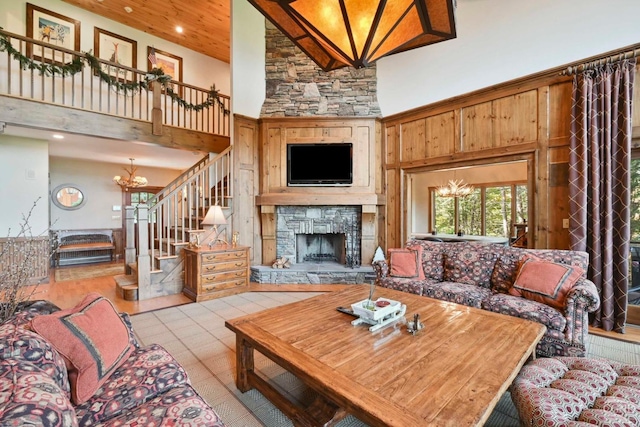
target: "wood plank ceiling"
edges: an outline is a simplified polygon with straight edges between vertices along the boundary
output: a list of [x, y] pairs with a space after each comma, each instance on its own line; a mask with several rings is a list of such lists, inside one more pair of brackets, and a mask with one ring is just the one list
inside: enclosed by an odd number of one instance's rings
[[[161, 38], [227, 63], [230, 63], [230, 0], [62, 0], [65, 2]], [[175, 30], [176, 26], [181, 26], [184, 30], [181, 35]], [[124, 10], [126, 6], [133, 10], [129, 13]], [[111, 31], [108, 27], [103, 29]]]

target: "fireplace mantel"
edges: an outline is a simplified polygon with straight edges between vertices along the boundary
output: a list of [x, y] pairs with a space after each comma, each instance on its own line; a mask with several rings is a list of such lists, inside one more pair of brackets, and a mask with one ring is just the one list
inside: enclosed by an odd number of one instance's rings
[[369, 205], [373, 206], [385, 204], [385, 196], [377, 194], [361, 194], [357, 193], [341, 194], [306, 194], [284, 193], [270, 193], [256, 196], [256, 206], [302, 206], [307, 205], [311, 206], [320, 205], [334, 205], [338, 206], [357, 205], [365, 206]]

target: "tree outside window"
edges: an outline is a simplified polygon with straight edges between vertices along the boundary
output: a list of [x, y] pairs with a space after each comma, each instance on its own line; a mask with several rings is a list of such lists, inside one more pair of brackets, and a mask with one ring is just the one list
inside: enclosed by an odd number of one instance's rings
[[[432, 216], [436, 232], [444, 234], [454, 234], [460, 229], [464, 234], [477, 235], [482, 235], [513, 238], [513, 224], [526, 224], [528, 216], [528, 197], [526, 184], [513, 184], [500, 186], [476, 185], [473, 193], [468, 196], [457, 198], [438, 196], [436, 189], [431, 189], [433, 208]], [[637, 222], [638, 236], [640, 240], [640, 170], [638, 176], [638, 211]]]

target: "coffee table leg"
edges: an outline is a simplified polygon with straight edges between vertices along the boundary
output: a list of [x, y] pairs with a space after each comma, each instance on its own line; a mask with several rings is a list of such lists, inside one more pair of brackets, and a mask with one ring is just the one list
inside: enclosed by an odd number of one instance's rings
[[254, 372], [254, 356], [253, 349], [245, 338], [243, 334], [236, 332], [236, 387], [243, 393], [251, 389], [248, 379], [248, 372]]

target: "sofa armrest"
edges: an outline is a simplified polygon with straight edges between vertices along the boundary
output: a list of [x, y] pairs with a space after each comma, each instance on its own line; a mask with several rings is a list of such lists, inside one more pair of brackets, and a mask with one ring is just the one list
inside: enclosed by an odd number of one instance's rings
[[569, 292], [566, 299], [564, 313], [567, 323], [565, 330], [565, 340], [573, 345], [584, 348], [587, 339], [589, 322], [588, 313], [597, 310], [600, 305], [600, 299], [594, 283], [587, 279], [580, 279]]
[[600, 305], [600, 299], [595, 284], [591, 281], [587, 279], [580, 279], [567, 294], [566, 301], [567, 308], [571, 302], [576, 306], [589, 313], [598, 309]]
[[389, 271], [389, 267], [386, 261], [387, 260], [379, 260], [381, 261], [376, 261], [371, 264], [373, 268], [376, 273], [377, 279], [380, 279], [388, 276]]

